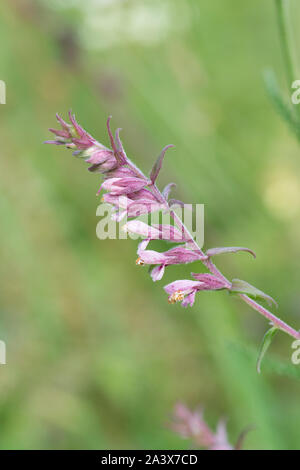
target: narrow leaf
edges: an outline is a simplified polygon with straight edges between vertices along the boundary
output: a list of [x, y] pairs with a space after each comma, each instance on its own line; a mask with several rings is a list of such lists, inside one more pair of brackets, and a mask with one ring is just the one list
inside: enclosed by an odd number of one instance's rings
[[264, 79], [267, 92], [275, 108], [284, 121], [286, 122], [290, 129], [296, 136], [300, 141], [300, 127], [296, 117], [291, 108], [291, 105], [287, 104], [285, 99], [283, 97], [280, 89], [278, 85], [276, 77], [273, 70], [266, 70], [264, 74]]
[[221, 254], [231, 253], [235, 253], [241, 251], [247, 252], [251, 254], [255, 259], [256, 257], [256, 256], [254, 252], [250, 249], [243, 247], [221, 247], [219, 248], [214, 248], [207, 250], [206, 254], [209, 257]]
[[260, 347], [259, 354], [257, 361], [256, 368], [258, 373], [261, 373], [261, 364], [264, 357], [274, 337], [278, 330], [278, 328], [274, 326], [273, 326], [266, 332], [263, 339]]
[[123, 146], [122, 142], [120, 138], [120, 131], [123, 129], [119, 128], [116, 131], [115, 135], [115, 139], [117, 143], [118, 149], [118, 153], [121, 157], [123, 161], [123, 163], [127, 161], [127, 158], [126, 153]]
[[262, 291], [258, 289], [250, 284], [242, 280], [237, 279], [233, 279], [232, 284], [230, 291], [232, 293], [239, 293], [246, 294], [250, 297], [256, 299], [256, 298], [265, 300], [269, 305], [270, 305], [274, 304], [277, 308], [278, 306], [275, 300], [270, 296], [266, 294]]
[[152, 169], [150, 176], [150, 178], [153, 184], [155, 182], [161, 169], [163, 160], [165, 154], [168, 149], [174, 147], [174, 145], [170, 144], [163, 148]]

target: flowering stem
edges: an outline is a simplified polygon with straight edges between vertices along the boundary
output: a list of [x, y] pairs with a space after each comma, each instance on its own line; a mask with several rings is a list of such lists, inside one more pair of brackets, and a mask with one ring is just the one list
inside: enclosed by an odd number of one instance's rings
[[[254, 300], [245, 294], [238, 294], [241, 299], [271, 322], [272, 324], [292, 337], [296, 339], [300, 339], [300, 331], [297, 331], [284, 322]], [[187, 238], [189, 238], [190, 242], [195, 248], [195, 249], [201, 256], [205, 256], [205, 254], [194, 239], [191, 234], [178, 215], [174, 211], [170, 210], [168, 203], [156, 185], [154, 184], [150, 187], [152, 187], [153, 192], [161, 203], [169, 210], [171, 216], [178, 227]], [[229, 289], [231, 286], [231, 282], [224, 276], [210, 259], [205, 259], [201, 261], [211, 273], [223, 281], [224, 281]], [[145, 175], [127, 158], [128, 166], [138, 175], [146, 179]]]

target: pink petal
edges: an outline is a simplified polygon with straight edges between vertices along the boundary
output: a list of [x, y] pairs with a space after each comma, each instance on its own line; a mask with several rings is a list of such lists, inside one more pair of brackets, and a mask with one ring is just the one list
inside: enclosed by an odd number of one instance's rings
[[127, 222], [128, 223], [124, 225], [123, 230], [128, 232], [137, 234], [143, 236], [147, 238], [155, 239], [159, 238], [159, 236], [160, 232], [156, 229], [152, 227], [141, 221], [135, 220]]
[[193, 291], [184, 298], [181, 305], [183, 306], [181, 307], [187, 307], [188, 305], [192, 307], [194, 305], [195, 299], [196, 291]]
[[205, 273], [192, 273], [192, 276], [197, 280], [202, 282], [203, 284], [201, 290], [216, 290], [221, 289], [228, 288], [227, 284], [224, 280], [220, 279], [215, 276], [211, 274]]
[[197, 281], [187, 280], [177, 280], [165, 286], [164, 285], [164, 289], [168, 294], [172, 294], [178, 291], [186, 292], [199, 289], [202, 285], [202, 283]]
[[105, 162], [105, 161], [113, 156], [113, 152], [109, 150], [95, 150], [92, 154], [86, 161], [88, 163], [97, 164]]
[[145, 251], [150, 241], [150, 239], [146, 239], [144, 240], [143, 240], [139, 243], [137, 253], [139, 255], [144, 251]]
[[175, 227], [170, 225], [154, 224], [153, 225], [154, 227], [159, 229], [161, 233], [161, 238], [165, 240], [176, 242], [187, 242], [190, 238], [185, 236], [183, 232], [179, 230]]
[[159, 265], [155, 267], [154, 267], [151, 272], [151, 276], [154, 282], [162, 279], [163, 275], [164, 275], [165, 267], [164, 265]]
[[183, 247], [179, 246], [174, 248], [173, 248], [165, 252], [165, 254], [168, 258], [168, 264], [174, 264], [189, 263], [202, 259], [201, 255], [200, 255], [195, 251], [189, 250]]

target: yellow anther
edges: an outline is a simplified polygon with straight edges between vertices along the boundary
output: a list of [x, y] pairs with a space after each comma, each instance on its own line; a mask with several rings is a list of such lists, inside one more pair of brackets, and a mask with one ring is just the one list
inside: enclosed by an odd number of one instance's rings
[[171, 304], [173, 304], [177, 302], [181, 302], [184, 298], [184, 293], [181, 291], [177, 291], [175, 292], [169, 296], [168, 301]]
[[139, 257], [138, 257], [136, 261], [136, 265], [144, 266], [143, 265], [145, 264], [143, 260]]

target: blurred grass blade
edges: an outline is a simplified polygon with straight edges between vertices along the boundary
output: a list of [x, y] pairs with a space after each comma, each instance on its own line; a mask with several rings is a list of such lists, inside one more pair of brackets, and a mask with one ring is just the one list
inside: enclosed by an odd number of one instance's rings
[[296, 136], [300, 142], [300, 124], [294, 114], [292, 109], [285, 100], [278, 85], [276, 77], [272, 70], [266, 70], [264, 73], [264, 79], [266, 90], [275, 108], [284, 121], [285, 121], [290, 129]]
[[278, 330], [278, 328], [276, 327], [271, 327], [265, 334], [261, 344], [258, 358], [256, 366], [257, 371], [260, 375], [261, 371], [261, 367], [262, 361], [274, 337]]

